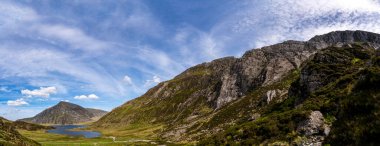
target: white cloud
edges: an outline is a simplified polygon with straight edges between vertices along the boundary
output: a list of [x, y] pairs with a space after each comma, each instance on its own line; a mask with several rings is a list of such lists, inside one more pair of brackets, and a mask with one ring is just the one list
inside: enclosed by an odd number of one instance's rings
[[88, 95], [83, 95], [75, 96], [74, 99], [85, 100], [94, 100], [100, 98], [96, 95], [94, 94], [90, 94]]
[[54, 94], [57, 93], [57, 88], [55, 87], [40, 87], [40, 89], [31, 90], [25, 89], [26, 90], [21, 90], [21, 92], [23, 95], [27, 95], [29, 97], [34, 97], [32, 96], [38, 97], [42, 97], [46, 98], [50, 96], [50, 94]]
[[8, 106], [17, 106], [28, 105], [28, 103], [22, 98], [15, 100], [8, 100], [7, 103]]
[[132, 85], [133, 83], [131, 78], [127, 75], [125, 75], [123, 79], [123, 81], [127, 83], [128, 85]]
[[1, 92], [11, 92], [11, 90], [9, 90], [7, 86], [1, 86], [0, 89]]

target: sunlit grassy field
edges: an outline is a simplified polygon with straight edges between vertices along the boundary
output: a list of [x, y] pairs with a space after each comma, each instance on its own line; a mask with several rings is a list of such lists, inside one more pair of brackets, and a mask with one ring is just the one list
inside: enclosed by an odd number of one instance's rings
[[[44, 146], [92, 146], [96, 145], [97, 146], [111, 146], [134, 145], [155, 145], [160, 144], [171, 145], [175, 145], [169, 143], [156, 140], [153, 140], [154, 131], [160, 129], [161, 127], [160, 125], [150, 126], [132, 125], [127, 128], [120, 130], [110, 130], [102, 129], [102, 137], [95, 138], [91, 138], [77, 137], [58, 134], [48, 133], [43, 130], [34, 131], [18, 130], [21, 134], [38, 142]], [[113, 137], [116, 137], [114, 142]], [[79, 130], [78, 128], [73, 130]]]

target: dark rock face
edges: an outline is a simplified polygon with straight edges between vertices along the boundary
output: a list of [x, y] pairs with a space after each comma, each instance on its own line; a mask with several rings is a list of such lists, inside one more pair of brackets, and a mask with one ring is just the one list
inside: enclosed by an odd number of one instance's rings
[[[363, 43], [361, 44], [352, 44], [344, 45], [338, 48], [336, 47], [330, 47], [315, 54], [311, 62], [306, 66], [302, 68], [301, 73], [299, 84], [299, 87], [296, 88], [302, 88], [300, 96], [305, 97], [309, 96], [313, 92], [322, 87], [332, 82], [337, 78], [342, 75], [349, 73], [355, 72], [355, 69], [351, 69], [346, 67], [356, 63], [355, 61], [367, 60], [371, 58], [371, 54], [368, 53], [368, 49], [372, 48], [369, 43]], [[353, 46], [357, 46], [354, 50]]]
[[31, 118], [22, 119], [19, 121], [22, 121], [41, 124], [61, 124], [63, 125], [68, 124], [72, 124], [91, 121], [93, 117], [101, 116], [105, 114], [106, 112], [104, 111], [91, 109], [89, 110], [82, 107], [78, 105], [67, 102], [60, 101], [57, 105], [56, 105], [43, 111], [35, 116]]
[[324, 133], [325, 129], [324, 118], [321, 112], [319, 111], [313, 111], [308, 118], [308, 119], [300, 123], [297, 129], [297, 133], [298, 132], [304, 135], [309, 136], [317, 134]]
[[325, 122], [323, 115], [320, 111], [312, 111], [310, 114], [310, 115], [307, 120], [300, 122], [297, 128], [297, 132], [307, 137], [307, 138], [302, 140], [301, 143], [301, 145], [305, 145], [322, 146], [322, 143], [326, 135], [327, 137], [328, 135], [330, 130], [330, 126], [327, 124]]

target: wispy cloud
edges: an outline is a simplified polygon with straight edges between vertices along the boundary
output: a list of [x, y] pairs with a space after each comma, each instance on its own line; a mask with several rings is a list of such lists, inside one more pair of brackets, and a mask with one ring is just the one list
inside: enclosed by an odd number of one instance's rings
[[5, 86], [1, 86], [0, 89], [1, 92], [11, 92], [11, 90], [7, 88], [9, 87]]
[[38, 24], [35, 26], [31, 28], [35, 30], [35, 31], [39, 33], [43, 36], [47, 37], [51, 39], [55, 39], [61, 41], [70, 45], [71, 47], [68, 48], [87, 50], [85, 51], [100, 51], [101, 49], [105, 49], [110, 47], [113, 46], [106, 42], [92, 37], [87, 35], [86, 33], [79, 29], [74, 27], [71, 27], [60, 24], [56, 25]]

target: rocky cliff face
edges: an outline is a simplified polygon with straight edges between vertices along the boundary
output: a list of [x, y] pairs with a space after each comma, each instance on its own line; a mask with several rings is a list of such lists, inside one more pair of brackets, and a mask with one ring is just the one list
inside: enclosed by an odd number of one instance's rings
[[258, 87], [263, 86], [269, 85], [280, 80], [288, 73], [292, 70], [299, 68], [301, 64], [313, 54], [314, 54], [317, 48], [313, 43], [294, 41], [286, 41], [286, 42], [266, 47], [260, 49], [256, 49], [246, 52], [243, 57], [238, 59], [231, 68], [223, 77], [221, 80], [222, 84], [222, 88], [220, 89], [220, 93], [216, 100], [216, 108], [219, 108], [230, 102], [235, 100], [245, 95], [250, 91], [251, 91]]
[[[380, 68], [379, 64], [380, 56], [380, 51], [374, 48], [372, 43], [364, 42], [356, 42], [351, 44], [347, 43], [338, 47], [336, 45], [319, 50], [308, 60], [301, 67], [295, 77], [291, 81], [286, 99], [276, 103], [270, 103], [265, 106], [258, 105], [253, 108], [260, 117], [258, 118], [252, 118], [252, 122], [242, 119], [223, 132], [222, 137], [219, 133], [212, 138], [202, 141], [199, 145], [216, 144], [214, 145], [235, 144], [249, 145], [268, 144], [275, 144], [282, 145], [286, 144], [299, 145], [323, 145], [323, 143], [335, 145], [374, 145], [379, 142], [376, 137], [380, 134], [379, 128], [373, 128], [380, 126], [377, 122], [380, 121], [380, 117], [376, 113], [380, 111], [379, 107], [380, 103], [378, 99], [380, 94]], [[287, 83], [284, 79], [280, 82]], [[254, 95], [247, 98], [254, 98]], [[365, 121], [372, 121], [370, 124]]]
[[99, 110], [91, 109], [86, 109], [78, 105], [67, 102], [60, 101], [57, 105], [56, 105], [43, 111], [35, 116], [31, 118], [22, 119], [19, 121], [24, 121], [33, 123], [44, 124], [60, 124], [64, 125], [67, 124], [72, 124], [84, 122], [92, 121], [92, 118], [99, 116], [102, 116], [108, 112]]
[[[198, 65], [187, 70], [171, 80], [161, 83], [142, 96], [126, 103], [109, 113], [92, 126], [100, 129], [110, 127], [121, 127], [125, 128], [129, 126], [144, 123], [143, 125], [164, 125], [164, 129], [158, 130], [155, 136], [174, 141], [190, 141], [202, 139], [209, 136], [220, 134], [229, 127], [243, 124], [250, 124], [269, 129], [245, 129], [249, 133], [244, 133], [244, 128], [241, 136], [256, 137], [252, 141], [256, 144], [275, 138], [287, 139], [279, 135], [302, 136], [302, 132], [297, 133], [297, 125], [308, 118], [311, 109], [299, 110], [310, 97], [317, 91], [333, 82], [338, 78], [359, 71], [360, 63], [365, 64], [376, 55], [370, 53], [378, 48], [380, 35], [361, 31], [339, 31], [315, 37], [306, 42], [296, 41], [288, 41], [278, 44], [248, 51], [240, 58], [229, 57]], [[234, 134], [228, 134], [224, 135], [236, 141], [242, 141], [242, 137], [235, 136], [241, 140], [233, 138]], [[273, 133], [277, 129], [282, 129], [281, 132]], [[276, 123], [280, 125], [271, 125], [267, 128], [268, 124]], [[318, 112], [321, 108], [312, 109]], [[352, 68], [354, 63], [358, 63]], [[224, 138], [224, 142], [229, 141]], [[245, 127], [253, 128], [245, 125]]]

